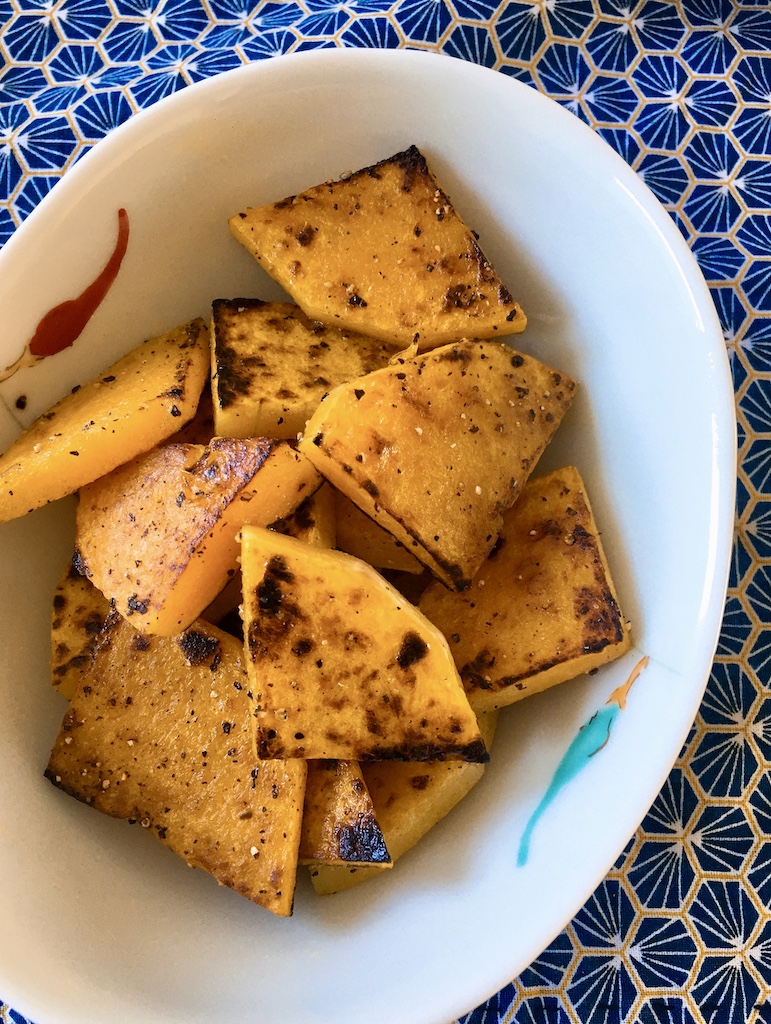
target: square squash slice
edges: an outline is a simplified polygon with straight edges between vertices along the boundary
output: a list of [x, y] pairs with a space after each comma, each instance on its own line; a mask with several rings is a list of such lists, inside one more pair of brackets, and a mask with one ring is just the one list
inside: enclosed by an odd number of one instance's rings
[[355, 760], [388, 759], [417, 760], [453, 758], [485, 762], [487, 753], [444, 636], [370, 566], [341, 552], [324, 550], [268, 530], [247, 526], [242, 532], [243, 617], [249, 679], [254, 698], [257, 756]]
[[0, 457], [0, 522], [12, 519], [73, 492], [174, 435], [182, 425], [193, 418], [209, 374], [210, 359], [206, 323], [199, 318], [137, 347], [94, 379], [71, 392], [38, 419]]
[[325, 393], [338, 384], [384, 365], [398, 351], [397, 347], [357, 333], [326, 326], [310, 319], [294, 304], [240, 298], [231, 300], [215, 300], [212, 309], [211, 336], [215, 434], [224, 437], [264, 437], [292, 439], [299, 433]]
[[336, 181], [327, 182], [280, 201], [242, 212], [229, 219], [233, 234], [312, 319], [358, 331], [403, 347], [418, 341], [422, 349], [466, 338], [503, 337], [521, 332], [526, 327], [526, 317], [482, 251], [475, 235], [463, 222], [415, 145], [406, 150]]
[[292, 911], [307, 767], [304, 761], [255, 762], [251, 733], [251, 704], [243, 662], [243, 646], [235, 639], [200, 620], [176, 637], [144, 636], [113, 611], [101, 635], [91, 663], [66, 712], [45, 772], [50, 781], [67, 793], [109, 815], [140, 824], [192, 866], [203, 868], [223, 884], [282, 917]]
[[395, 538], [450, 588], [466, 588], [493, 546], [502, 525], [501, 512], [512, 505], [573, 399], [575, 384], [571, 378], [499, 342], [461, 342], [412, 357], [398, 357], [392, 365], [334, 388], [308, 422], [300, 448], [326, 478]]
[[76, 564], [139, 630], [169, 635], [184, 629], [201, 614], [236, 572], [239, 554], [238, 531], [246, 521], [266, 526], [290, 513], [323, 482], [311, 463], [284, 441], [217, 438], [209, 446], [177, 444], [162, 446], [82, 489], [76, 516]]
[[581, 477], [575, 467], [566, 467], [529, 482], [514, 507], [507, 512], [497, 545], [468, 590], [459, 595], [433, 583], [422, 595], [420, 608], [446, 635], [471, 704], [478, 711], [501, 707], [592, 670], [626, 653], [631, 645], [629, 625], [622, 614], [598, 530]]

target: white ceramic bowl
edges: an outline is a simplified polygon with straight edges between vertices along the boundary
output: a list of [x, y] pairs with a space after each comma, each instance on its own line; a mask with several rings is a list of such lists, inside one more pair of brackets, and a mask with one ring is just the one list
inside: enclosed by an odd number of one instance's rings
[[[0, 751], [0, 997], [40, 1024], [252, 1022], [256, 1024], [444, 1024], [492, 995], [538, 955], [601, 881], [663, 784], [697, 710], [716, 644], [729, 561], [735, 468], [733, 398], [722, 337], [703, 279], [672, 222], [640, 181], [609, 148], [568, 112], [515, 80], [447, 57], [407, 51], [319, 51], [248, 66], [178, 93], [116, 130], [72, 169], [0, 252], [1, 366], [14, 361], [48, 309], [79, 292], [97, 274], [114, 243], [118, 207], [131, 214], [130, 245], [116, 284], [76, 344], [0, 385], [0, 445], [76, 382], [86, 379], [143, 339], [208, 310], [214, 297], [279, 295], [227, 231], [228, 214], [298, 191], [417, 143], [531, 319], [517, 345], [580, 379], [581, 393], [548, 453], [548, 465], [574, 461], [585, 475], [626, 613], [634, 623], [635, 651], [605, 670], [522, 703], [503, 716], [491, 769], [476, 791], [386, 878], [323, 900], [301, 883], [292, 920], [277, 920], [179, 861], [141, 831], [101, 815], [56, 791], [41, 775], [64, 708], [49, 686], [48, 635], [51, 592], [72, 547], [72, 503], [69, 499], [0, 528]], [[527, 866], [517, 868], [517, 849], [526, 823], [572, 739], [644, 653], [651, 658], [602, 752], [562, 791], [536, 827]], [[28, 399], [24, 414], [14, 404], [22, 392]]]

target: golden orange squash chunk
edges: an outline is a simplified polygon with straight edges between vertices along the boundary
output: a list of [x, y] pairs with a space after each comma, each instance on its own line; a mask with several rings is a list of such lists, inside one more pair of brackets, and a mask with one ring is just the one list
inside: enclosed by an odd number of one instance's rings
[[229, 219], [233, 234], [311, 319], [367, 334], [404, 347], [417, 341], [423, 349], [467, 338], [503, 337], [521, 332], [526, 327], [526, 317], [483, 252], [473, 231], [464, 223], [415, 145], [406, 150], [336, 181], [329, 181], [280, 201], [244, 211]]
[[307, 767], [304, 761], [255, 762], [251, 737], [251, 708], [240, 642], [202, 621], [174, 637], [144, 636], [113, 612], [103, 631], [91, 663], [67, 710], [45, 772], [50, 781], [72, 796], [109, 815], [140, 824], [192, 866], [203, 868], [223, 884], [281, 917], [292, 912]]
[[423, 564], [391, 534], [367, 515], [352, 501], [339, 491], [334, 490], [337, 528], [337, 539], [336, 546], [341, 550], [361, 559], [376, 568], [418, 574], [423, 571]]
[[[486, 765], [451, 762], [402, 763], [381, 761], [365, 763], [361, 768], [370, 793], [375, 813], [394, 863], [412, 848], [470, 792], [483, 776]], [[379, 869], [367, 866], [313, 864], [310, 868], [312, 882], [317, 894], [324, 895], [344, 890], [379, 875]], [[479, 725], [487, 747], [491, 748], [497, 723], [497, 712], [480, 715]]]
[[498, 342], [462, 342], [412, 357], [398, 357], [394, 364], [337, 387], [327, 396], [309, 422], [299, 448], [326, 478], [396, 539], [449, 587], [460, 590], [467, 587], [491, 550], [502, 525], [501, 513], [512, 505], [572, 401], [576, 383], [567, 376]]
[[257, 753], [260, 758], [282, 757], [419, 760], [453, 758], [484, 762], [489, 758], [443, 635], [367, 564], [344, 553], [317, 548], [268, 530], [247, 526], [242, 531], [243, 619], [250, 687], [254, 696]]
[[158, 448], [82, 489], [76, 516], [76, 564], [139, 630], [170, 635], [188, 627], [212, 601], [236, 572], [239, 554], [238, 531], [246, 521], [266, 526], [289, 514], [323, 482], [311, 464], [285, 441], [215, 438], [209, 446], [172, 444]]
[[215, 300], [212, 309], [211, 338], [215, 433], [220, 436], [235, 437], [261, 436], [292, 439], [299, 433], [325, 393], [339, 383], [384, 365], [398, 351], [397, 347], [351, 331], [346, 331], [311, 320], [294, 304], [240, 298], [232, 300]]
[[377, 870], [390, 867], [392, 863], [359, 763], [348, 760], [310, 760], [308, 770], [299, 858], [300, 864], [371, 865]]
[[514, 507], [505, 514], [503, 528], [493, 552], [467, 591], [459, 594], [433, 583], [423, 594], [419, 607], [447, 637], [472, 707], [480, 711], [501, 707], [592, 670], [626, 653], [631, 645], [629, 626], [624, 619], [583, 482], [575, 467], [566, 467], [529, 482]]
[[67, 699], [71, 698], [90, 659], [91, 653], [110, 610], [109, 601], [70, 561], [54, 592], [51, 631], [52, 686]]
[[75, 491], [170, 437], [193, 417], [209, 373], [208, 331], [203, 320], [195, 320], [155, 339], [145, 342], [88, 383], [74, 390], [39, 418], [0, 457], [0, 522], [10, 520]]

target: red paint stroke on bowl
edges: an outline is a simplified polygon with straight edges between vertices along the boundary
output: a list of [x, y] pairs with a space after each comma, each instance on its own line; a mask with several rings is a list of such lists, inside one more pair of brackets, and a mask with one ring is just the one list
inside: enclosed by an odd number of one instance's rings
[[66, 300], [49, 311], [41, 320], [27, 348], [31, 356], [41, 358], [55, 354], [72, 345], [79, 336], [106, 296], [119, 271], [128, 246], [129, 234], [129, 218], [126, 210], [122, 208], [118, 210], [118, 235], [114, 249], [104, 268], [91, 284], [75, 299]]

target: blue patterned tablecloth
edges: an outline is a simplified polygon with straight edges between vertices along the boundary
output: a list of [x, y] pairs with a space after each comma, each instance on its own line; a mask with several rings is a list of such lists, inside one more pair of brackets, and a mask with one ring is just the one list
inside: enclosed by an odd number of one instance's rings
[[[446, 0], [258, 2], [252, 6], [234, 0], [0, 0], [0, 243], [4, 243], [69, 166], [112, 128], [167, 94], [243, 63], [314, 47], [408, 47], [442, 51], [510, 74], [559, 101], [595, 129], [644, 179], [675, 220], [704, 272], [720, 317], [733, 371], [739, 423], [739, 468], [735, 547], [724, 624], [707, 692], [680, 758], [651, 810], [611, 872], [566, 929], [524, 973], [464, 1020], [463, 1024], [765, 1024], [771, 1022], [771, 368], [771, 7], [767, 0], [535, 0], [495, 4], [478, 0]], [[24, 1021], [0, 1001], [0, 1022]]]

